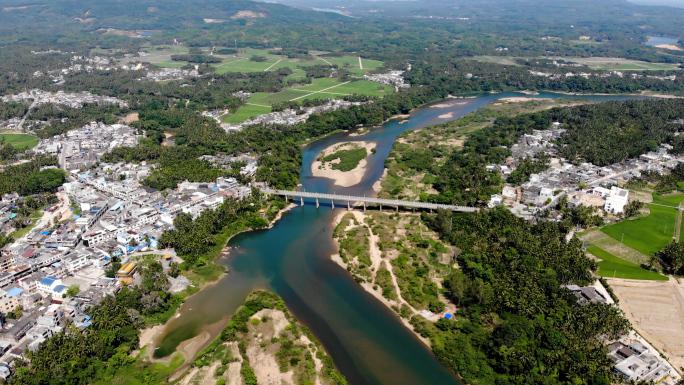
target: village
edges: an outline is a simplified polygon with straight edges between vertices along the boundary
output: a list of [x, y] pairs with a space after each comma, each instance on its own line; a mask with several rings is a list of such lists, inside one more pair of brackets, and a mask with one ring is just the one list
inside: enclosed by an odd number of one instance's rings
[[[0, 379], [11, 376], [8, 368], [13, 360], [25, 358], [24, 352], [35, 350], [48, 338], [62, 330], [68, 318], [79, 329], [88, 328], [90, 320], [84, 311], [127, 285], [139, 283], [137, 260], [143, 256], [152, 256], [167, 269], [174, 263], [182, 262], [172, 249], [158, 251], [158, 242], [163, 232], [172, 228], [174, 219], [178, 214], [188, 214], [195, 218], [204, 210], [216, 208], [228, 198], [242, 199], [252, 193], [251, 183], [241, 183], [235, 178], [219, 178], [211, 183], [180, 182], [174, 190], [159, 191], [140, 183], [154, 172], [156, 165], [144, 163], [101, 163], [102, 156], [113, 148], [137, 146], [139, 137], [136, 130], [124, 124], [105, 125], [96, 121], [85, 126], [42, 141], [30, 151], [36, 154], [48, 154], [58, 156], [59, 166], [69, 174], [68, 180], [56, 194], [58, 201], [41, 209], [42, 217], [30, 224], [30, 230], [0, 250], [0, 312], [8, 315], [0, 325]], [[218, 155], [199, 158], [223, 169], [239, 167], [240, 181], [249, 181], [256, 171], [258, 157], [248, 154]], [[25, 198], [15, 193], [4, 194], [0, 203], [0, 229], [6, 234], [13, 232], [13, 208]], [[180, 274], [176, 279], [169, 277], [170, 293], [182, 292], [191, 282]], [[122, 267], [115, 271], [111, 269], [113, 260], [120, 261]]]
[[[555, 123], [550, 130], [536, 130], [531, 134], [524, 135], [510, 148], [513, 154], [500, 164], [487, 165], [486, 170], [499, 172], [502, 178], [507, 179], [517, 168], [522, 157], [532, 159], [539, 154], [544, 153], [550, 156], [550, 167], [545, 171], [530, 175], [529, 181], [523, 183], [519, 186], [504, 186], [501, 193], [491, 196], [488, 206], [506, 205], [514, 214], [530, 219], [540, 212], [555, 205], [561, 197], [566, 197], [569, 208], [581, 205], [600, 208], [606, 213], [620, 215], [629, 201], [629, 191], [620, 187], [633, 178], [640, 178], [642, 172], [653, 172], [660, 173], [673, 168], [684, 161], [684, 156], [680, 155], [675, 156], [667, 152], [673, 147], [664, 143], [655, 151], [651, 151], [635, 159], [630, 159], [620, 163], [604, 167], [600, 167], [590, 163], [572, 164], [559, 156], [554, 140], [558, 140], [564, 131], [560, 123]], [[560, 220], [562, 215], [555, 211], [551, 211], [551, 219]]]

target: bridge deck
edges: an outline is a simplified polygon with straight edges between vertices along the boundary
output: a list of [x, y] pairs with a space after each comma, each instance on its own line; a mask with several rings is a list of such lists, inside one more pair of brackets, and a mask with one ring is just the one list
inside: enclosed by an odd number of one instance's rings
[[262, 193], [278, 195], [289, 197], [311, 198], [347, 202], [361, 202], [373, 204], [392, 206], [398, 206], [415, 208], [434, 209], [443, 209], [462, 212], [475, 212], [479, 210], [473, 207], [449, 205], [421, 202], [364, 197], [332, 194], [305, 192], [284, 190], [266, 189], [261, 189]]

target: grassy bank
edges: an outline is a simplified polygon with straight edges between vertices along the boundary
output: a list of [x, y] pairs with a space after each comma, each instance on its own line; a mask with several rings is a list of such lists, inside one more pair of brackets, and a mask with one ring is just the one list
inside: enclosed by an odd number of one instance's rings
[[596, 274], [604, 277], [645, 280], [668, 280], [667, 277], [652, 271], [646, 270], [631, 262], [619, 258], [597, 247], [590, 247], [586, 250], [602, 260], [599, 264], [599, 269]]

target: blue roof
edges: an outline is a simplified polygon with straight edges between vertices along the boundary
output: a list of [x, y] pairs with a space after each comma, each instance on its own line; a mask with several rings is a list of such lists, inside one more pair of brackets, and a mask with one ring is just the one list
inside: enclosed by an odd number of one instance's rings
[[120, 201], [116, 203], [110, 210], [111, 211], [115, 211], [119, 209], [124, 202], [122, 201]]
[[80, 215], [73, 215], [73, 218], [77, 219], [81, 217]]
[[51, 233], [48, 231], [44, 231], [40, 233], [43, 235], [48, 235]]
[[16, 217], [18, 215], [16, 213], [12, 213], [9, 218], [12, 219]]
[[210, 189], [213, 191], [218, 190], [218, 188], [219, 187], [215, 186]]
[[16, 287], [15, 287], [11, 289], [6, 293], [11, 296], [16, 296], [20, 295], [23, 291], [23, 289]]
[[90, 320], [92, 318], [88, 315], [86, 315], [85, 318], [86, 320]]
[[89, 322], [84, 322], [83, 325], [84, 327], [88, 327], [92, 324]]
[[446, 314], [445, 317], [447, 319], [451, 319], [452, 318], [452, 314]]
[[58, 280], [57, 278], [53, 277], [50, 276], [50, 277], [43, 278], [40, 282], [43, 284], [50, 286], [51, 285], [56, 281]]
[[54, 292], [58, 292], [58, 293], [63, 291], [67, 289], [67, 286], [63, 285], [57, 285], [53, 290]]

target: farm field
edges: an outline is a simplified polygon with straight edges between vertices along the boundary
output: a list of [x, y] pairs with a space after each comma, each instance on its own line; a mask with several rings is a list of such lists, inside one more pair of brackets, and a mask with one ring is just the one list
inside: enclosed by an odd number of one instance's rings
[[236, 113], [222, 116], [221, 119], [223, 122], [231, 124], [239, 124], [243, 122], [248, 119], [261, 115], [271, 113], [271, 107], [266, 107], [251, 105], [246, 105], [237, 110]]
[[[269, 50], [249, 49], [243, 49], [239, 54], [231, 55], [215, 55], [223, 59], [222, 63], [212, 64], [219, 74], [230, 72], [246, 72], [275, 71], [281, 68], [290, 68], [296, 73], [292, 77], [303, 77], [305, 72], [297, 67], [302, 67], [325, 64], [334, 65], [347, 70], [358, 76], [362, 76], [375, 69], [382, 67], [383, 63], [381, 61], [366, 59], [361, 60], [363, 68], [359, 65], [359, 56], [329, 57], [314, 56], [313, 60], [299, 59], [291, 59], [283, 55], [273, 55], [268, 53]], [[135, 58], [124, 61], [145, 61], [163, 67], [183, 67], [188, 62], [178, 62], [171, 60], [171, 54], [186, 53], [189, 48], [176, 46], [148, 47], [149, 55], [141, 58]], [[265, 57], [267, 61], [259, 62], [250, 61], [249, 58], [256, 55]]]
[[[256, 93], [248, 99], [248, 105], [241, 107], [235, 114], [223, 116], [222, 119], [225, 123], [235, 124], [239, 124], [252, 117], [270, 112], [270, 106], [276, 103], [280, 103], [288, 101], [295, 101], [300, 102], [309, 99], [339, 98], [351, 94], [360, 94], [380, 97], [391, 93], [395, 90], [389, 86], [385, 86], [375, 82], [365, 81], [341, 82], [335, 79], [325, 78], [313, 79], [313, 84], [285, 90], [274, 94], [262, 93]], [[259, 111], [265, 111], [256, 114], [254, 114]]]
[[673, 239], [677, 214], [677, 210], [672, 208], [648, 204], [650, 211], [650, 215], [632, 220], [624, 220], [616, 224], [610, 225], [602, 228], [601, 231], [620, 241], [624, 235], [624, 243], [628, 246], [633, 248], [647, 255], [652, 255], [659, 251]]
[[35, 136], [27, 134], [0, 134], [0, 138], [5, 138], [6, 142], [10, 144], [16, 148], [27, 148], [25, 147], [32, 148], [39, 144], [39, 139]]
[[659, 196], [653, 192], [653, 203], [671, 206], [678, 207], [681, 202], [684, 201], [684, 194], [680, 193], [670, 194], [666, 196]]
[[619, 278], [626, 279], [653, 280], [667, 280], [668, 278], [655, 272], [643, 269], [638, 265], [615, 256], [597, 247], [594, 246], [586, 248], [588, 252], [601, 259], [602, 261], [598, 263], [599, 267], [597, 274], [603, 277]]

